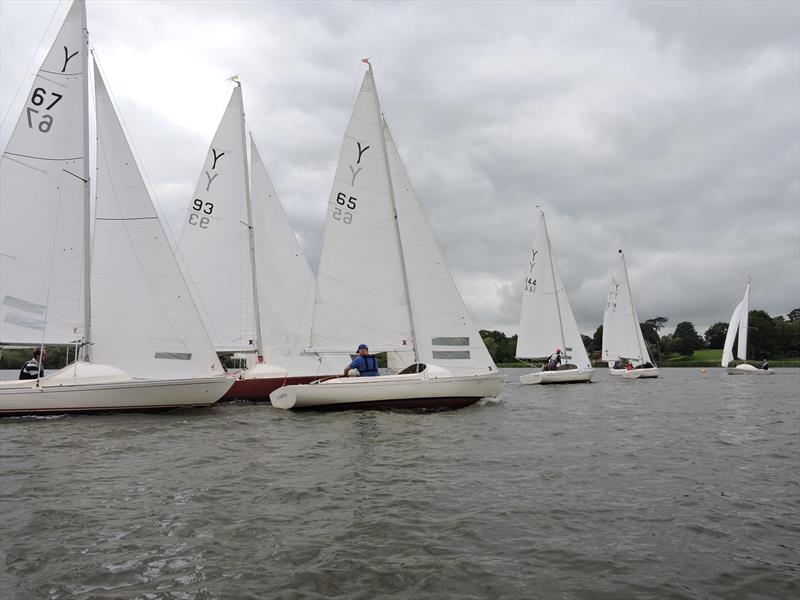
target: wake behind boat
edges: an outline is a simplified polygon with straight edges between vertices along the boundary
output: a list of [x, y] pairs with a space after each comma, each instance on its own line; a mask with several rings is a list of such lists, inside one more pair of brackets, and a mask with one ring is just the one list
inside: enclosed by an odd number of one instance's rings
[[84, 1], [75, 0], [35, 80], [0, 163], [0, 290], [0, 344], [36, 347], [80, 343], [80, 361], [44, 378], [0, 383], [0, 414], [136, 409], [210, 405], [225, 393], [234, 381], [225, 377], [174, 257], [165, 232], [143, 180], [96, 62], [94, 71], [97, 150], [96, 196], [93, 239], [90, 201], [88, 51]]
[[498, 394], [503, 381], [482, 340], [425, 217], [380, 106], [371, 65], [364, 76], [343, 143], [329, 205], [319, 269], [309, 352], [349, 354], [365, 339], [377, 351], [387, 351], [391, 364], [409, 367], [396, 375], [357, 378], [341, 377], [314, 384], [284, 387], [269, 395], [274, 407], [283, 408], [375, 408], [393, 406], [442, 408], [464, 406]]
[[555, 355], [559, 360], [547, 361], [541, 370], [520, 376], [520, 382], [525, 384], [569, 383], [591, 382], [593, 371], [553, 254], [544, 214], [542, 211], [534, 242], [530, 252], [527, 272], [525, 277], [516, 355], [517, 359], [549, 356], [554, 346], [558, 346]]

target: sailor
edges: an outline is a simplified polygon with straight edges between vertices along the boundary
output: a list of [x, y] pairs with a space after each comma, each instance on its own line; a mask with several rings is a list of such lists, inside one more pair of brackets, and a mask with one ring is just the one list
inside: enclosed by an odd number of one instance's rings
[[769, 370], [769, 364], [766, 358], [764, 358], [761, 365], [760, 364], [759, 368], [765, 370]]
[[359, 344], [357, 351], [358, 356], [344, 369], [344, 376], [350, 375], [351, 370], [356, 370], [359, 376], [380, 376], [377, 357], [370, 354], [367, 344]]
[[558, 366], [560, 366], [562, 361], [561, 352], [560, 347], [548, 358], [547, 365], [547, 370], [557, 370]]
[[27, 380], [40, 378], [44, 376], [43, 364], [46, 359], [46, 351], [38, 347], [34, 352], [32, 359], [25, 363], [20, 371], [19, 376], [19, 380]]

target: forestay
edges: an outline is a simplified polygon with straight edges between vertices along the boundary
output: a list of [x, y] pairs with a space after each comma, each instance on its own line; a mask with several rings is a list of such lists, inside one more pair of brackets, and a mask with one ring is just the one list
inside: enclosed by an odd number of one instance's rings
[[311, 340], [313, 348], [339, 352], [354, 351], [358, 343], [367, 342], [373, 351], [411, 347], [412, 335], [408, 299], [403, 271], [400, 243], [390, 191], [389, 175], [382, 140], [382, 121], [371, 68], [365, 75], [344, 137], [328, 207], [318, 274]]
[[179, 259], [183, 264], [198, 306], [203, 316], [215, 348], [219, 351], [255, 350], [256, 341], [249, 243], [249, 222], [246, 203], [247, 185], [242, 93], [241, 87], [236, 85], [212, 142], [185, 217], [178, 246]]
[[542, 212], [528, 260], [527, 272], [524, 280], [521, 315], [516, 355], [520, 358], [548, 357], [559, 347], [565, 355], [565, 362], [583, 368], [591, 367], [551, 246], [544, 215]]
[[443, 366], [455, 374], [485, 373], [496, 369], [454, 279], [447, 262], [434, 236], [422, 207], [415, 193], [406, 169], [388, 126], [384, 120], [384, 136], [394, 198], [413, 320], [414, 339], [419, 361]]
[[19, 118], [0, 161], [0, 343], [30, 345], [68, 343], [86, 334], [84, 265], [86, 261], [85, 229], [88, 207], [88, 167], [85, 107], [87, 101], [85, 7], [83, 1], [75, 1], [72, 6], [35, 78]]
[[603, 360], [610, 362], [623, 358], [639, 364], [652, 362], [644, 340], [635, 307], [633, 301], [624, 256], [620, 250], [618, 269], [609, 298], [608, 318], [604, 319], [603, 342]]
[[222, 370], [196, 307], [173, 254], [168, 240], [125, 136], [99, 70], [95, 67], [95, 82], [97, 125], [97, 192], [92, 269], [92, 297], [93, 362], [113, 365], [136, 377], [157, 378], [175, 378], [221, 374]]
[[261, 335], [265, 347], [261, 349], [267, 363], [287, 368], [290, 375], [306, 375], [318, 372], [331, 373], [339, 371], [338, 361], [335, 365], [327, 364], [325, 357], [304, 354], [304, 349], [309, 346], [314, 302], [315, 280], [304, 252], [295, 234], [255, 143], [251, 137], [251, 194], [256, 260], [258, 275]]
[[750, 283], [748, 282], [743, 299], [736, 307], [729, 323], [724, 346], [721, 364], [725, 368], [734, 360], [733, 351], [733, 347], [738, 333], [737, 357], [741, 360], [746, 361], [747, 339], [749, 320], [749, 309]]

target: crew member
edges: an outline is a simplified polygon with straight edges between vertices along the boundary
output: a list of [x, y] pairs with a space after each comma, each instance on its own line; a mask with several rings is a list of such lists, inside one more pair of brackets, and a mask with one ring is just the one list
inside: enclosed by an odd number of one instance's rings
[[352, 369], [357, 369], [359, 376], [380, 376], [377, 357], [370, 354], [367, 344], [359, 344], [357, 351], [358, 356], [343, 370], [346, 377]]
[[556, 370], [561, 365], [562, 361], [561, 351], [559, 347], [548, 359], [547, 364], [547, 370]]
[[34, 351], [32, 359], [24, 364], [19, 374], [19, 380], [27, 380], [40, 378], [44, 376], [43, 364], [46, 359], [46, 351], [40, 348], [38, 348]]
[[763, 358], [762, 364], [758, 367], [761, 369], [765, 370], [769, 370], [769, 364], [766, 358], [764, 360]]

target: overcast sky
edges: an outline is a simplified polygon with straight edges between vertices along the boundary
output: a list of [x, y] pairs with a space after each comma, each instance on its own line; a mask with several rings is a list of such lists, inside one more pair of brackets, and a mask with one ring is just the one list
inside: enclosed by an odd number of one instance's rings
[[[779, 2], [396, 3], [126, 2], [87, 2], [91, 40], [146, 173], [173, 231], [177, 231], [231, 88], [225, 79], [236, 73], [242, 78], [248, 122], [313, 266], [317, 263], [324, 216], [342, 137], [366, 57], [371, 57], [383, 106], [428, 216], [480, 327], [516, 331], [524, 265], [537, 220], [537, 203], [546, 209], [553, 247], [580, 327], [590, 335], [600, 322], [617, 247], [625, 250], [639, 316], [693, 321], [701, 330], [717, 320], [728, 320], [750, 274], [753, 280], [752, 306], [778, 315], [800, 305], [800, 2]], [[0, 1], [0, 111], [4, 145], [38, 66], [68, 8], [68, 3]]]

